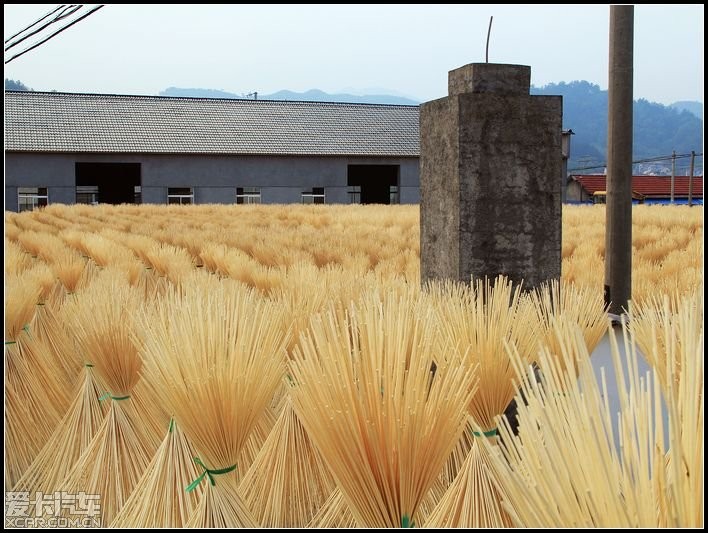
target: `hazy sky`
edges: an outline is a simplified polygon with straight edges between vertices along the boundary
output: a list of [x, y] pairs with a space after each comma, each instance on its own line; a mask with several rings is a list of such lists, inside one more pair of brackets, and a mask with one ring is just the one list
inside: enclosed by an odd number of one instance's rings
[[[366, 5], [362, 6], [276, 5], [108, 5], [45, 44], [5, 66], [5, 78], [18, 79], [36, 90], [137, 94], [156, 94], [170, 86], [218, 89], [241, 94], [256, 91], [263, 95], [282, 89], [301, 91], [315, 88], [330, 92], [361, 92], [377, 87], [425, 101], [447, 95], [447, 71], [471, 62], [483, 62], [489, 15], [494, 16], [490, 48], [490, 62], [525, 64], [532, 66], [532, 83], [538, 86], [553, 82], [585, 79], [607, 89], [609, 6], [562, 6], [438, 5], [432, 6]], [[704, 7], [700, 5], [635, 7], [634, 96], [666, 104], [679, 100], [703, 100]], [[4, 5], [4, 33], [5, 39], [53, 9], [54, 5]]]

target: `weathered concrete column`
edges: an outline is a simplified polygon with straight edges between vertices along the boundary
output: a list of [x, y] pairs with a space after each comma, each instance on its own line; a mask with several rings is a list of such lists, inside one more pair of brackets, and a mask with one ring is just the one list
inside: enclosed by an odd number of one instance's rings
[[605, 284], [604, 299], [610, 313], [618, 316], [624, 313], [631, 298], [632, 275], [632, 188], [633, 116], [633, 49], [634, 5], [612, 5], [610, 11], [608, 109], [607, 190], [605, 256]]
[[562, 171], [561, 133], [562, 127], [562, 96], [530, 96], [530, 66], [480, 63], [467, 65], [449, 72], [449, 96], [423, 104], [420, 111], [421, 235], [421, 276], [423, 281], [436, 278], [446, 278], [468, 282], [472, 278], [494, 277], [503, 273], [516, 282], [523, 282], [525, 288], [532, 288], [549, 279], [561, 277], [561, 185], [558, 178]]

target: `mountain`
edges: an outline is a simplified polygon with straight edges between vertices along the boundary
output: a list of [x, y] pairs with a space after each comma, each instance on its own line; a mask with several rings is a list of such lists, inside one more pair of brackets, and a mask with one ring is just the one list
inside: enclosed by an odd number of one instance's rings
[[[317, 89], [313, 89], [305, 92], [297, 92], [286, 90], [282, 90], [272, 94], [257, 94], [258, 99], [269, 100], [308, 101], [383, 104], [412, 105], [418, 105], [420, 102], [404, 97], [386, 94], [368, 95], [357, 95], [344, 93], [330, 94]], [[248, 95], [240, 95], [219, 90], [205, 89], [189, 89], [171, 87], [159, 93], [160, 96], [214, 98], [246, 98]]]
[[[604, 165], [606, 159], [608, 94], [598, 86], [585, 81], [574, 81], [569, 83], [550, 84], [543, 87], [532, 87], [531, 93], [545, 95], [563, 95], [563, 127], [575, 131], [571, 143], [571, 158], [568, 169], [598, 164]], [[703, 144], [703, 121], [689, 112], [680, 110], [642, 99], [634, 101], [633, 113], [634, 119], [633, 160], [670, 155], [674, 149], [679, 154], [692, 151], [701, 152]], [[586, 171], [603, 171], [602, 167]], [[635, 168], [635, 172], [641, 172], [645, 169]]]
[[702, 120], [703, 118], [703, 103], [696, 101], [678, 101], [670, 105], [671, 108], [674, 108], [680, 111], [687, 111], [693, 114]]
[[159, 96], [179, 97], [202, 98], [223, 98], [234, 99], [245, 98], [245, 95], [240, 95], [220, 90], [196, 88], [185, 88], [169, 87], [159, 93]]
[[399, 96], [382, 94], [372, 95], [358, 95], [343, 93], [331, 94], [315, 89], [301, 93], [284, 90], [268, 95], [263, 96], [264, 99], [278, 100], [298, 100], [328, 102], [362, 103], [377, 104], [417, 105], [421, 102], [404, 97]]
[[24, 85], [21, 81], [9, 79], [5, 78], [5, 91], [32, 91], [32, 89]]
[[342, 93], [362, 95], [389, 95], [403, 97], [416, 102], [419, 103], [420, 99], [403, 92], [387, 88], [375, 87], [367, 87], [363, 88], [359, 87], [345, 87], [337, 91], [338, 93]]

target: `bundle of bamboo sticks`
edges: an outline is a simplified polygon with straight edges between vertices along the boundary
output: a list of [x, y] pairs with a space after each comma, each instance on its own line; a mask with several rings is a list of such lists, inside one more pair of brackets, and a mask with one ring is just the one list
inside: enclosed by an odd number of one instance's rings
[[223, 283], [203, 276], [191, 284], [169, 292], [159, 301], [155, 312], [147, 316], [143, 324], [145, 335], [143, 351], [147, 361], [146, 376], [155, 386], [155, 390], [199, 454], [194, 460], [201, 472], [186, 489], [190, 492], [203, 483], [205, 487], [203, 495], [186, 523], [190, 527], [236, 527], [255, 526], [257, 522], [238, 492], [234, 470], [238, 468], [239, 455], [250, 433], [266, 409], [284, 374], [286, 336], [282, 330], [270, 326], [281, 323], [280, 312], [251, 291], [239, 287], [234, 283]]
[[140, 418], [145, 415], [142, 409], [136, 407], [135, 389], [140, 377], [142, 362], [135, 337], [134, 322], [142, 303], [127, 283], [112, 278], [109, 273], [103, 273], [77, 295], [74, 319], [74, 329], [81, 352], [97, 374], [100, 382], [106, 389], [98, 400], [109, 403], [107, 415], [91, 441], [60, 485], [60, 489], [72, 493], [80, 491], [101, 495], [101, 515], [103, 524], [110, 524], [125, 502], [145, 470], [159, 443], [159, 439]]
[[505, 496], [501, 487], [495, 480], [499, 475], [488, 457], [487, 448], [480, 448], [479, 440], [497, 441], [497, 424], [495, 417], [503, 413], [516, 393], [513, 368], [504, 348], [506, 342], [520, 347], [522, 353], [531, 354], [536, 346], [535, 332], [537, 328], [534, 309], [523, 303], [520, 286], [515, 286], [507, 279], [501, 276], [494, 280], [477, 280], [473, 287], [447, 286], [435, 288], [431, 292], [442, 334], [438, 341], [441, 353], [452, 350], [467, 367], [478, 367], [479, 390], [468, 405], [472, 422], [478, 429], [473, 433], [475, 437], [471, 450], [456, 477], [426, 521], [428, 527], [502, 527], [510, 525], [510, 520], [500, 505]]
[[436, 359], [433, 341], [433, 323], [430, 313], [424, 311], [411, 293], [374, 294], [346, 310], [334, 308], [312, 319], [310, 332], [302, 336], [290, 365], [293, 383], [291, 393], [296, 413], [327, 463], [358, 526], [363, 527], [406, 527], [416, 523], [418, 507], [437, 477], [465, 425], [465, 409], [475, 393], [474, 368], [460, 365], [456, 357]]

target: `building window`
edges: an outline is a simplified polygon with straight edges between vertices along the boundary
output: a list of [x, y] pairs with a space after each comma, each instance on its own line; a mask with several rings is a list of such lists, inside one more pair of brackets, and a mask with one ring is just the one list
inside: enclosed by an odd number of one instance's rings
[[310, 190], [302, 193], [302, 204], [325, 204], [325, 192], [324, 187], [314, 187]]
[[361, 186], [350, 186], [348, 192], [350, 199], [351, 204], [361, 204]]
[[261, 193], [259, 187], [238, 187], [236, 191], [236, 204], [261, 204]]
[[76, 186], [76, 203], [81, 204], [98, 205], [98, 186]]
[[389, 195], [389, 203], [392, 204], [399, 204], [400, 202], [399, 194], [399, 190], [398, 186], [393, 185], [395, 186], [390, 186]]
[[188, 205], [194, 203], [194, 197], [193, 188], [189, 187], [172, 187], [168, 189], [168, 204], [175, 204]]
[[48, 204], [48, 195], [46, 187], [35, 188], [31, 187], [20, 187], [18, 190], [18, 212], [28, 211], [32, 211]]
[[134, 203], [137, 204], [141, 204], [142, 202], [142, 195], [141, 186], [134, 186]]

